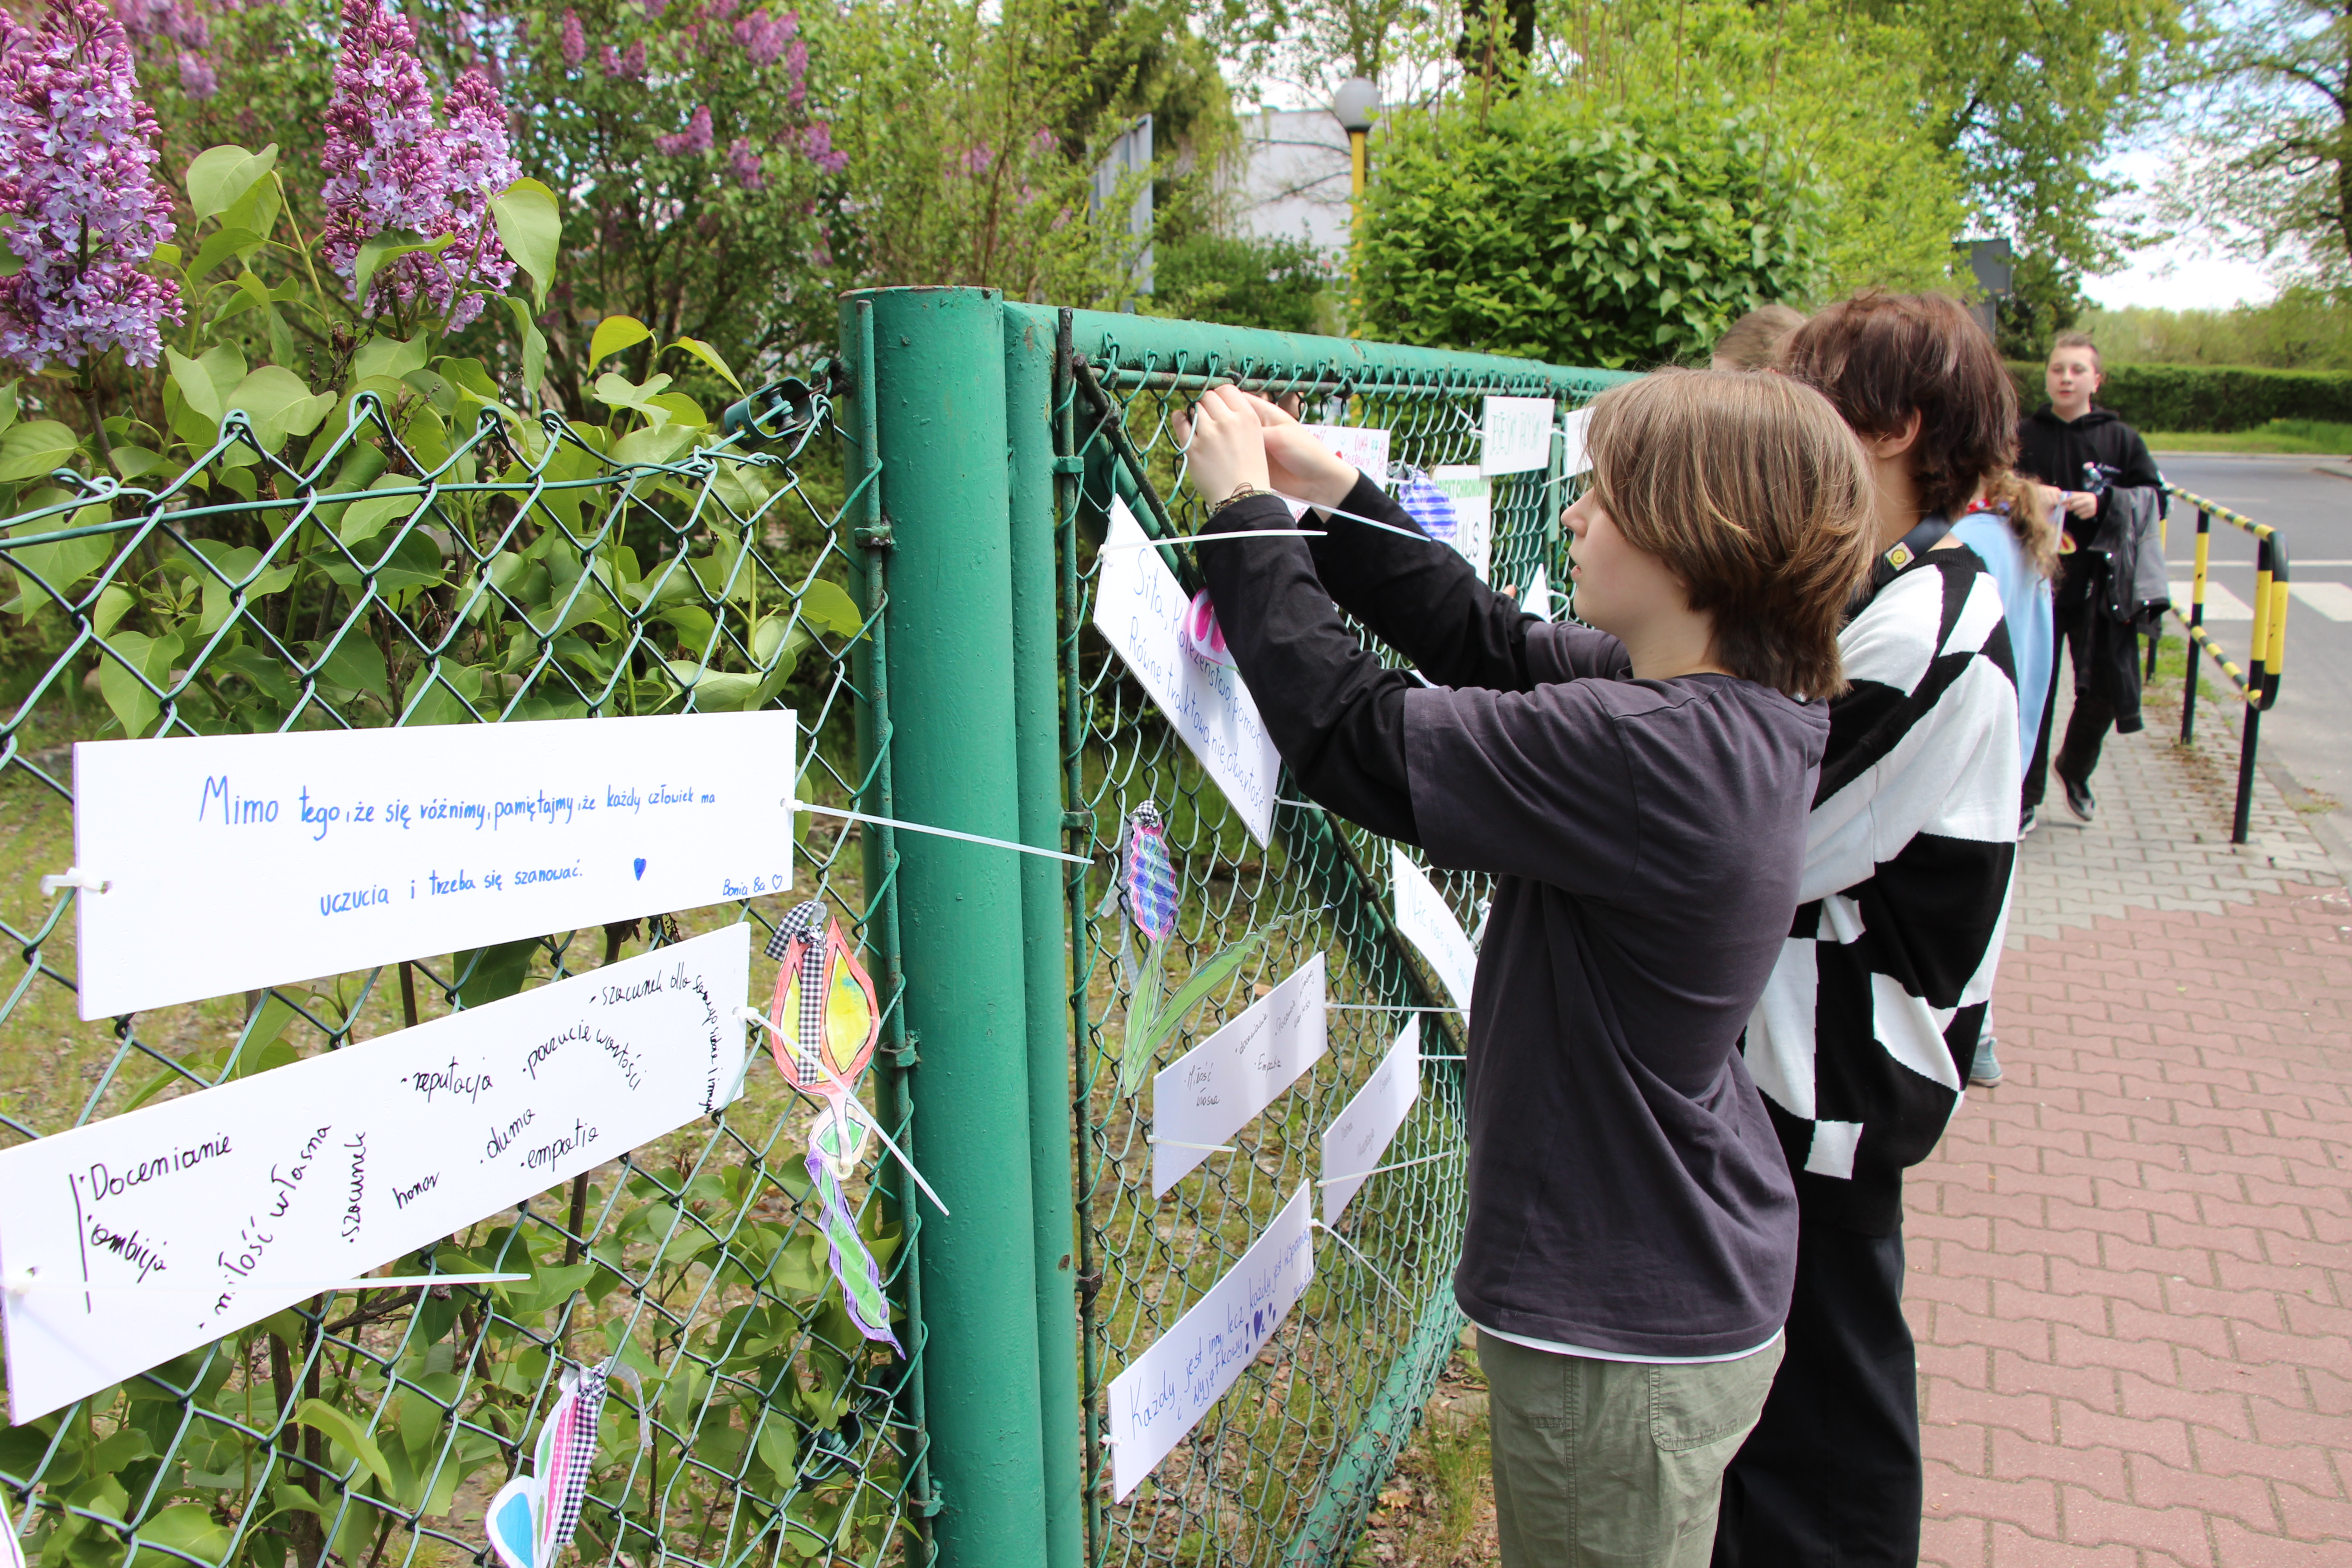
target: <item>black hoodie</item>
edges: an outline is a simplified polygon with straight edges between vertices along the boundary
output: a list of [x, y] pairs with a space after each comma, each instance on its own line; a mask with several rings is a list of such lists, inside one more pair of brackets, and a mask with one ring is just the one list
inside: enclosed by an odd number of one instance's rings
[[2114, 488], [2155, 487], [2163, 480], [2140, 435], [2111, 411], [2095, 405], [2073, 422], [2063, 420], [2047, 404], [2019, 422], [2020, 471], [2064, 490], [2091, 492], [2100, 497], [2100, 509], [2089, 539], [2077, 536], [2078, 544], [2104, 544], [2109, 516], [2108, 492]]

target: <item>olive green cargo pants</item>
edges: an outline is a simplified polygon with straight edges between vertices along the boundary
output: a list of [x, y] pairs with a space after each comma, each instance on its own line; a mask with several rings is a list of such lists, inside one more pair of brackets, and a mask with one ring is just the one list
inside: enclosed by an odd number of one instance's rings
[[1540, 1352], [1478, 1332], [1479, 1359], [1488, 1384], [1493, 1474], [1503, 1568], [1706, 1568], [1712, 1553], [1722, 1473], [1757, 1421], [1784, 1351], [1781, 1339], [1738, 1361], [1689, 1364], [1624, 1363]]

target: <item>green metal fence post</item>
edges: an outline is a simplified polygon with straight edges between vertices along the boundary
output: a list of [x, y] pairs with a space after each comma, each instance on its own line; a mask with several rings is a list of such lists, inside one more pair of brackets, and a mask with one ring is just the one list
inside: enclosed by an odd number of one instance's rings
[[[899, 927], [909, 1040], [920, 1060], [911, 1076], [926, 1174], [954, 1213], [926, 1215], [919, 1274], [929, 1318], [923, 1371], [940, 1560], [952, 1568], [1005, 1568], [1035, 1563], [1045, 1523], [1021, 869], [1012, 853], [930, 836], [898, 835]], [[1009, 839], [1020, 837], [1002, 304], [991, 289], [884, 289], [844, 301], [844, 347], [858, 357], [857, 302], [872, 303], [872, 363], [860, 366], [860, 395], [872, 400], [891, 546], [887, 656], [892, 698], [892, 773], [898, 810], [907, 819]]]
[[[1076, 1136], [1067, 1011], [1068, 952], [1064, 904], [1075, 867], [1025, 857], [1022, 868], [1028, 1026], [1031, 1145], [1046, 1523], [1044, 1561], [1048, 1568], [1077, 1568], [1083, 1558], [1082, 1432], [1078, 1356], [1073, 1148]], [[1053, 845], [1063, 837], [1058, 690], [1055, 482], [1053, 426], [1055, 323], [1045, 311], [1008, 311], [1004, 320], [1004, 367], [1009, 446], [1015, 699], [1021, 829], [1025, 843]]]

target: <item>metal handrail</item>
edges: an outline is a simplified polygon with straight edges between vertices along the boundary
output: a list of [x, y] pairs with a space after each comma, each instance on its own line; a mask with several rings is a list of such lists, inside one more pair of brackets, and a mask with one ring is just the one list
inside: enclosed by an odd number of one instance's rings
[[[2261, 714], [2276, 704], [2283, 673], [2290, 562], [2285, 541], [2277, 530], [2167, 481], [2164, 491], [2197, 508], [2197, 531], [2190, 604], [2185, 616], [2178, 605], [2169, 606], [2194, 647], [2207, 653], [2237, 689], [2245, 710], [2231, 838], [2233, 845], [2248, 841]], [[2210, 558], [2210, 526], [2215, 518], [2246, 532], [2257, 541], [2257, 560], [2248, 668], [2242, 671], [2203, 626]], [[2190, 655], [2185, 673], [2180, 743], [2193, 744], [2198, 687], [2196, 658]], [[2148, 668], [2153, 672], [2156, 648], [2152, 642]]]

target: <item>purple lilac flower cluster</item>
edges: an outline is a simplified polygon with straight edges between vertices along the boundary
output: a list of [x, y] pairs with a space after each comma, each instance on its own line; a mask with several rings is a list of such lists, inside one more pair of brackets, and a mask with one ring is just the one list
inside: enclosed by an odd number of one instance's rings
[[341, 48], [326, 117], [322, 195], [329, 215], [320, 253], [338, 275], [352, 279], [361, 246], [379, 232], [403, 228], [428, 237], [452, 236], [452, 244], [438, 256], [418, 251], [397, 258], [376, 275], [371, 308], [423, 298], [457, 331], [480, 313], [484, 297], [460, 289], [502, 291], [516, 270], [497, 237], [488, 202], [521, 174], [509, 149], [506, 110], [480, 68], [468, 69], [447, 94], [448, 128], [437, 127], [410, 22], [379, 0], [343, 0]]
[[[209, 20], [205, 12], [181, 0], [114, 0], [113, 13], [134, 45], [153, 42], [163, 47], [176, 47], [176, 66], [183, 92], [199, 100], [211, 99], [217, 90], [216, 72], [202, 52], [209, 46]], [[241, 0], [233, 0], [230, 8], [240, 8]]]
[[36, 372], [57, 361], [72, 366], [118, 346], [133, 365], [151, 365], [161, 356], [161, 325], [182, 318], [178, 284], [139, 270], [173, 233], [169, 195], [154, 177], [156, 118], [138, 94], [130, 41], [121, 23], [95, 0], [52, 0], [37, 33], [0, 12], [0, 214], [11, 219], [6, 242], [24, 265], [13, 277], [0, 279], [0, 356]]

